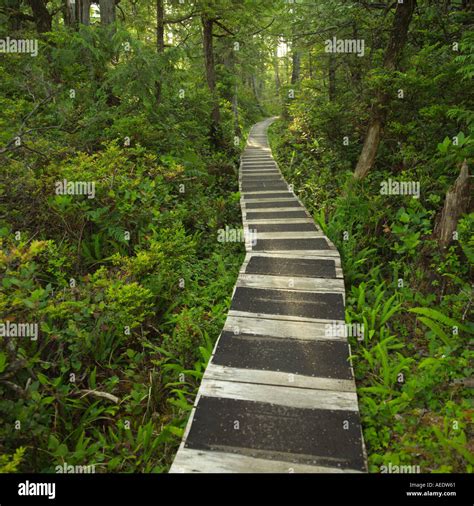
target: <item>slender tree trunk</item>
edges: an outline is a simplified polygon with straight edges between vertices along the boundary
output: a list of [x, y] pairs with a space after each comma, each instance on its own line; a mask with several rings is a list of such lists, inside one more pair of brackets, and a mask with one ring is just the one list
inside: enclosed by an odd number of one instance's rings
[[329, 101], [334, 101], [336, 93], [336, 64], [335, 57], [333, 53], [329, 53], [328, 70], [328, 83]]
[[22, 26], [21, 19], [22, 21], [21, 12], [21, 4], [20, 0], [11, 0], [6, 6], [8, 14], [8, 28], [9, 32], [15, 32], [21, 29], [21, 24]]
[[66, 26], [73, 27], [77, 29], [81, 24], [86, 25], [90, 25], [90, 12], [91, 0], [64, 0], [64, 21]]
[[[360, 80], [361, 82], [361, 71], [359, 62], [360, 58], [354, 55], [350, 66], [351, 78], [352, 83], [356, 90], [359, 90]], [[353, 32], [353, 39], [355, 40], [359, 39], [359, 35], [356, 22], [354, 22], [352, 26]]]
[[291, 84], [296, 84], [300, 79], [300, 73], [301, 63], [300, 54], [297, 50], [293, 50], [292, 55], [292, 69], [291, 80]]
[[274, 72], [275, 86], [277, 94], [278, 96], [280, 91], [281, 85], [279, 70], [278, 48], [278, 45], [275, 49], [273, 61], [274, 68]]
[[216, 79], [214, 58], [213, 45], [213, 20], [204, 13], [201, 15], [201, 19], [203, 30], [203, 45], [206, 76], [208, 86], [212, 101], [211, 122], [211, 139], [214, 145], [218, 147], [221, 143], [220, 126], [220, 112], [218, 98], [216, 88]]
[[90, 25], [90, 14], [91, 0], [76, 0], [76, 17], [79, 24]]
[[64, 0], [64, 5], [63, 9], [64, 17], [64, 22], [65, 26], [71, 27], [75, 27], [76, 25], [76, 7], [75, 3], [71, 3], [71, 0]]
[[263, 109], [260, 103], [259, 92], [259, 86], [255, 74], [251, 74], [251, 85], [254, 96], [257, 103], [257, 105], [261, 113], [263, 114]]
[[238, 101], [238, 89], [237, 80], [234, 85], [234, 91], [232, 99], [232, 107], [234, 119], [234, 131], [236, 136], [240, 137], [241, 135], [241, 131], [239, 123]]
[[[156, 35], [156, 43], [157, 51], [159, 55], [163, 55], [165, 46], [164, 41], [164, 9], [163, 0], [156, 0], [156, 12], [157, 16]], [[155, 84], [155, 92], [156, 100], [158, 104], [161, 102], [162, 90], [162, 80], [158, 79]]]
[[100, 12], [101, 24], [106, 26], [111, 24], [115, 21], [116, 17], [115, 6], [115, 0], [99, 0]]
[[443, 208], [440, 219], [435, 228], [434, 235], [438, 241], [441, 248], [446, 248], [451, 242], [459, 220], [462, 215], [469, 212], [471, 195], [470, 186], [470, 180], [468, 168], [466, 160], [464, 160], [458, 177], [455, 182], [454, 186], [447, 192]]
[[46, 6], [46, 0], [28, 0], [28, 3], [32, 9], [36, 27], [38, 33], [50, 32], [52, 28], [52, 16], [48, 10]]
[[[364, 143], [355, 171], [354, 176], [357, 180], [364, 178], [374, 165], [375, 160], [387, 114], [387, 105], [390, 99], [389, 95], [383, 91], [379, 91], [376, 96], [376, 100], [371, 110], [369, 124]], [[404, 0], [404, 2], [398, 4], [395, 13], [390, 38], [385, 52], [383, 66], [386, 71], [393, 71], [397, 67], [401, 54], [407, 38], [408, 30], [416, 3], [416, 0]]]
[[233, 48], [233, 41], [229, 38], [224, 40], [225, 49], [223, 63], [229, 75], [233, 77], [232, 83], [228, 86], [225, 87], [225, 94], [227, 99], [231, 102], [233, 115], [234, 129], [234, 136], [241, 137], [241, 131], [239, 123], [238, 98], [238, 78], [236, 70], [236, 64], [237, 56]]

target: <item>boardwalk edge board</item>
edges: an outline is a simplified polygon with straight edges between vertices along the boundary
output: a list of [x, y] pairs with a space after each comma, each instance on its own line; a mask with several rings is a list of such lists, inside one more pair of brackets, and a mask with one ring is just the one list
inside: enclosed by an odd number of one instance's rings
[[268, 145], [267, 130], [274, 117], [253, 125], [241, 157], [239, 185], [246, 254], [233, 291], [231, 304], [224, 327], [214, 347], [199, 389], [170, 473], [367, 473], [367, 457], [363, 439], [355, 384], [344, 320], [345, 290], [340, 256], [335, 246], [322, 231], [283, 177]]

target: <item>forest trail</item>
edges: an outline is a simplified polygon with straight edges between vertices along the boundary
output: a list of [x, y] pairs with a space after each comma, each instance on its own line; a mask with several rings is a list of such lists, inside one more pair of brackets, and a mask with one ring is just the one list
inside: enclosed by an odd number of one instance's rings
[[338, 251], [319, 228], [283, 178], [269, 148], [267, 130], [273, 117], [253, 126], [241, 158], [239, 183], [247, 253], [236, 283], [228, 316], [205, 373], [181, 445], [169, 472], [363, 472], [367, 470], [353, 371], [349, 361], [350, 347], [341, 329], [344, 324], [344, 280]]

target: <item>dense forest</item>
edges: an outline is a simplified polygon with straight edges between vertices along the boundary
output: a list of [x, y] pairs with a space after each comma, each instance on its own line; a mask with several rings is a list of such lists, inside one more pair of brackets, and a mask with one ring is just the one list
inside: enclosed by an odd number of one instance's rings
[[251, 126], [260, 119], [279, 116], [269, 129], [272, 150], [285, 177], [341, 254], [346, 288], [346, 323], [363, 325], [364, 336], [349, 336], [370, 472], [389, 465], [410, 465], [424, 472], [473, 472], [472, 386], [472, 265], [474, 249], [470, 175], [473, 158], [474, 38], [472, 5], [466, 0], [192, 0], [0, 0], [0, 472], [58, 472], [58, 466], [92, 466], [95, 472], [167, 472], [180, 442], [203, 372], [225, 319], [245, 248], [241, 241], [219, 240], [222, 230], [241, 228], [238, 178], [239, 158]]

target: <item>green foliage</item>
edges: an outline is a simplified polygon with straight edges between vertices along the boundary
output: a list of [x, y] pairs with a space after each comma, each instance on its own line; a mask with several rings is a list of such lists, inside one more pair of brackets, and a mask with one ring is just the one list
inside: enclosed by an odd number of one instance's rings
[[0, 473], [11, 473], [18, 472], [19, 468], [25, 452], [26, 448], [21, 447], [16, 449], [14, 455], [0, 455]]
[[[241, 225], [236, 170], [239, 151], [245, 137], [233, 147], [234, 127], [230, 101], [222, 101], [223, 150], [216, 152], [209, 138], [211, 103], [199, 60], [183, 47], [175, 47], [158, 56], [153, 45], [128, 26], [118, 26], [113, 35], [94, 23], [74, 31], [60, 25], [41, 39], [42, 49], [37, 59], [5, 58], [0, 62], [1, 148], [22, 128], [22, 146], [3, 153], [0, 165], [0, 321], [38, 323], [39, 339], [1, 337], [0, 346], [0, 472], [54, 472], [58, 465], [94, 465], [96, 472], [166, 472], [179, 443], [206, 363], [224, 322], [243, 251], [243, 245], [217, 242], [219, 228]], [[94, 183], [94, 196], [56, 192], [58, 181]], [[256, 114], [240, 112], [240, 129], [245, 133]], [[162, 97], [158, 104], [155, 96], [157, 79], [162, 81]], [[255, 99], [242, 89], [247, 105]]]
[[[243, 246], [216, 242], [219, 228], [240, 225], [236, 162], [250, 124], [268, 114], [281, 114], [284, 119], [272, 126], [271, 141], [282, 170], [321, 227], [341, 252], [347, 294], [346, 321], [364, 326], [364, 338], [350, 342], [371, 472], [388, 462], [419, 465], [424, 472], [472, 472], [472, 406], [463, 380], [472, 376], [471, 326], [466, 321], [471, 302], [470, 269], [474, 256], [473, 213], [459, 219], [457, 240], [441, 252], [431, 236], [447, 190], [459, 173], [459, 164], [473, 158], [472, 80], [474, 37], [464, 5], [419, 1], [397, 71], [387, 70], [383, 64], [394, 4], [381, 13], [359, 2], [259, 2], [201, 1], [197, 11], [179, 2], [168, 2], [165, 18], [182, 21], [165, 24], [165, 48], [157, 51], [153, 1], [121, 2], [119, 22], [105, 28], [95, 16], [90, 25], [69, 26], [58, 1], [45, 3], [52, 14], [52, 30], [38, 35], [29, 2], [8, 2], [8, 9], [0, 9], [0, 34], [40, 39], [38, 57], [5, 53], [0, 61], [0, 320], [38, 323], [39, 339], [3, 337], [0, 343], [0, 472], [54, 471], [59, 464], [94, 465], [98, 472], [166, 472], [184, 430], [198, 386], [229, 307], [229, 299], [243, 255]], [[375, 96], [383, 92], [391, 97], [374, 171], [362, 182], [352, 179]], [[365, 59], [353, 54], [327, 55], [321, 37], [322, 36], [367, 40]], [[420, 197], [381, 195], [380, 187], [390, 178], [420, 183]], [[214, 20], [214, 67], [206, 66], [201, 35], [201, 10]], [[55, 185], [62, 180], [94, 183], [94, 195], [58, 193]], [[290, 62], [298, 52], [302, 62], [298, 76]]]
[[[472, 408], [469, 391], [464, 385], [464, 379], [472, 377], [472, 349], [468, 342], [473, 327], [465, 321], [471, 302], [471, 290], [469, 284], [469, 261], [472, 257], [472, 214], [461, 217], [458, 226], [458, 240], [442, 253], [432, 238], [435, 221], [441, 210], [446, 192], [457, 175], [455, 167], [472, 153], [471, 138], [466, 135], [472, 122], [465, 106], [466, 96], [456, 97], [452, 88], [441, 104], [430, 93], [429, 79], [436, 67], [430, 68], [427, 61], [441, 65], [438, 59], [446, 58], [446, 50], [438, 46], [431, 52], [423, 50], [426, 59], [412, 57], [419, 69], [395, 76], [397, 88], [406, 88], [408, 82], [413, 93], [408, 100], [393, 105], [386, 140], [379, 151], [377, 169], [362, 182], [353, 180], [350, 164], [355, 164], [360, 146], [340, 143], [345, 125], [350, 132], [365, 122], [366, 116], [360, 109], [360, 98], [351, 87], [334, 102], [325, 101], [313, 88], [311, 79], [301, 85], [306, 89], [288, 108], [289, 119], [272, 124], [270, 139], [280, 167], [321, 228], [337, 246], [341, 255], [346, 285], [346, 322], [363, 326], [363, 338], [351, 338], [352, 360], [358, 387], [359, 405], [371, 472], [380, 472], [380, 467], [389, 463], [420, 466], [421, 472], [472, 472], [472, 429], [469, 424]], [[381, 195], [381, 183], [390, 179], [420, 182], [420, 197]], [[466, 59], [457, 57], [446, 72], [452, 76]], [[390, 86], [388, 76], [380, 75], [376, 86]], [[422, 126], [413, 117], [412, 109], [419, 110], [424, 122]], [[392, 140], [401, 140], [401, 150], [394, 149]]]

